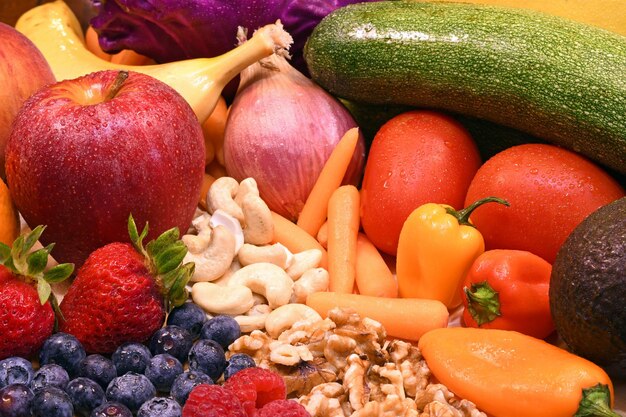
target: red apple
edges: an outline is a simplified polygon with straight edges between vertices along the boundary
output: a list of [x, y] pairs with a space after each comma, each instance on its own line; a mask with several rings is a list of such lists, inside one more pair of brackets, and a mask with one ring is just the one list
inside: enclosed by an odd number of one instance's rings
[[27, 98], [44, 85], [55, 82], [55, 78], [49, 65], [37, 47], [25, 36], [12, 27], [0, 21], [0, 132], [0, 177], [5, 179], [5, 149], [13, 121], [19, 109]]
[[145, 74], [112, 70], [92, 73], [76, 79], [62, 81], [43, 88], [28, 99], [18, 114], [6, 148], [6, 168], [8, 184], [16, 206], [29, 225], [47, 224], [42, 244], [56, 243], [53, 255], [58, 262], [74, 262], [79, 267], [93, 250], [113, 241], [128, 241], [127, 220], [131, 213], [139, 226], [149, 221], [149, 239], [176, 225], [183, 234], [190, 225], [197, 203], [204, 172], [205, 150], [201, 126], [188, 103], [173, 88]]

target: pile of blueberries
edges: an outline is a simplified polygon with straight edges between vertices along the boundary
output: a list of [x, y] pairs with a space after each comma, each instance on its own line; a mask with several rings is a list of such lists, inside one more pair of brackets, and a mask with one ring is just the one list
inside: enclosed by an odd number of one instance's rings
[[166, 325], [154, 333], [146, 344], [132, 342], [123, 344], [109, 357], [98, 354], [87, 355], [82, 345], [74, 336], [64, 333], [56, 333], [46, 340], [39, 354], [39, 366], [36, 370], [30, 361], [19, 357], [11, 357], [0, 361], [0, 417], [133, 417], [181, 417], [183, 406], [192, 389], [199, 384], [212, 384], [229, 378], [238, 371], [255, 365], [254, 359], [244, 354], [235, 354], [226, 360], [225, 349], [241, 335], [238, 323], [230, 316], [218, 316], [208, 319], [200, 307], [192, 303], [186, 303], [170, 311]]

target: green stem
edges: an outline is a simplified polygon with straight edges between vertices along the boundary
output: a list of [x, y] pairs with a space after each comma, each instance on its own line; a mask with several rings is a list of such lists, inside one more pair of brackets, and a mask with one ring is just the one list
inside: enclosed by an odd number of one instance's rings
[[610, 406], [610, 391], [607, 385], [598, 383], [598, 384], [590, 388], [584, 389], [582, 391], [582, 398], [579, 404], [579, 407], [576, 413], [573, 417], [621, 417], [617, 413], [612, 410]]
[[507, 206], [511, 205], [505, 200], [501, 198], [491, 196], [476, 201], [469, 206], [463, 209], [458, 211], [450, 207], [446, 208], [447, 213], [454, 216], [458, 220], [459, 224], [473, 226], [470, 222], [469, 218], [472, 212], [478, 207], [484, 204], [491, 202], [495, 202]]
[[487, 281], [485, 281], [478, 283], [473, 283], [469, 289], [465, 286], [464, 291], [468, 300], [468, 311], [479, 326], [493, 321], [501, 315], [500, 309], [499, 294], [491, 287]]

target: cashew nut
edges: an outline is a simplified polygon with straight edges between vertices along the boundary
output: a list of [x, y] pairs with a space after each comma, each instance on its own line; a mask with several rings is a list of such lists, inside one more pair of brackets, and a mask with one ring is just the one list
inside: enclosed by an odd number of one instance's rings
[[318, 249], [310, 249], [294, 254], [294, 258], [290, 266], [286, 270], [287, 273], [294, 281], [299, 279], [305, 271], [310, 269], [319, 267], [322, 257], [322, 252]]
[[235, 247], [237, 253], [244, 243], [244, 235], [242, 229], [241, 223], [237, 219], [223, 210], [217, 209], [210, 218], [209, 223], [210, 227], [214, 228], [220, 225], [225, 227], [228, 231], [232, 233], [235, 238], [236, 245]]
[[259, 294], [253, 292], [254, 306], [259, 305], [267, 304], [267, 299], [263, 296]]
[[234, 273], [242, 267], [240, 263], [235, 258], [227, 270], [223, 275], [213, 282], [219, 285], [225, 286], [228, 285]]
[[234, 200], [239, 188], [239, 183], [233, 177], [220, 177], [214, 182], [209, 189], [207, 196], [207, 205], [209, 213], [213, 214], [216, 210], [220, 209], [224, 211], [237, 219], [242, 223], [244, 219], [242, 209]]
[[321, 316], [312, 308], [304, 304], [287, 304], [273, 310], [268, 316], [265, 323], [265, 328], [268, 334], [273, 338], [278, 339], [281, 333], [289, 329], [297, 322], [305, 320], [312, 322], [322, 320]]
[[230, 315], [242, 314], [250, 310], [254, 303], [252, 291], [248, 288], [244, 286], [222, 286], [209, 282], [199, 282], [193, 285], [191, 294], [193, 301], [209, 313], [220, 314], [232, 314]]
[[282, 244], [276, 243], [272, 245], [258, 246], [245, 243], [237, 254], [240, 263], [244, 266], [255, 263], [264, 262], [268, 262], [276, 265], [286, 270], [293, 256]]
[[292, 279], [287, 275], [285, 271], [278, 266], [267, 262], [262, 262], [248, 265], [236, 271], [230, 279], [229, 285], [242, 285], [248, 287], [254, 292], [264, 296], [272, 309], [288, 303], [291, 297], [293, 284]]
[[251, 332], [255, 330], [260, 330], [264, 329], [267, 317], [271, 310], [267, 304], [261, 304], [253, 306], [245, 315], [240, 315], [233, 317], [238, 323], [242, 332], [247, 333]]
[[304, 303], [308, 295], [317, 292], [327, 291], [329, 284], [329, 274], [327, 270], [323, 268], [314, 268], [308, 270], [294, 283], [293, 292], [291, 300], [292, 303]]
[[[208, 229], [203, 234], [198, 236], [192, 235], [185, 235], [181, 238], [186, 245], [189, 241], [188, 251], [183, 262], [195, 262], [195, 269], [191, 280], [196, 282], [201, 281], [212, 281], [223, 275], [229, 268], [235, 256], [235, 237], [227, 230], [222, 226], [218, 226], [210, 231], [210, 240], [206, 241], [206, 235], [209, 234]], [[199, 246], [200, 241], [206, 243], [203, 248]], [[201, 252], [196, 250], [201, 248]]]
[[235, 197], [235, 202], [241, 207], [243, 204], [243, 200], [249, 193], [256, 196], [260, 196], [256, 180], [250, 177], [240, 181], [239, 188]]
[[[203, 213], [194, 218], [188, 234], [183, 235], [182, 239], [190, 252], [194, 253], [199, 253], [206, 248], [210, 241], [211, 229], [209, 225], [211, 216], [207, 213]], [[196, 234], [192, 234], [195, 230]]]
[[270, 243], [274, 236], [274, 228], [272, 215], [268, 206], [259, 196], [249, 192], [242, 200], [241, 207], [245, 221], [245, 226], [243, 230], [245, 242], [257, 245], [262, 245]]
[[194, 213], [192, 222], [190, 229], [195, 229], [198, 233], [202, 229], [207, 227], [209, 221], [211, 216], [207, 212], [197, 208]]

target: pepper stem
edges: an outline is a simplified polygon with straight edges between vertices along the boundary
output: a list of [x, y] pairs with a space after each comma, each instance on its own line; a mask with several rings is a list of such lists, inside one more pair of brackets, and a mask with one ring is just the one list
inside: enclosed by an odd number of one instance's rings
[[458, 211], [450, 207], [446, 207], [446, 212], [451, 215], [455, 217], [460, 225], [466, 225], [474, 227], [469, 220], [471, 213], [478, 207], [484, 204], [491, 202], [496, 202], [504, 205], [508, 207], [510, 204], [505, 200], [501, 198], [491, 196], [476, 201], [467, 207], [463, 209]]
[[479, 326], [483, 324], [491, 322], [501, 315], [500, 309], [499, 294], [491, 287], [487, 281], [477, 283], [473, 283], [470, 288], [465, 287], [464, 291], [468, 300], [468, 311]]
[[582, 398], [579, 404], [579, 407], [576, 413], [573, 417], [619, 417], [619, 415], [610, 408], [610, 391], [607, 385], [598, 383], [597, 385], [582, 390]]

